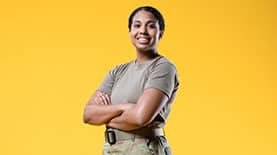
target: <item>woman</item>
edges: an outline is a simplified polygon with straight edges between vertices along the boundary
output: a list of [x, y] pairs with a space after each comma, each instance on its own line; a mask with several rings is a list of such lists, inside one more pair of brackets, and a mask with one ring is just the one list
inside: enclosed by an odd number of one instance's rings
[[128, 26], [131, 40], [136, 49], [136, 59], [124, 64], [119, 65], [112, 69], [105, 78], [100, 86], [90, 99], [85, 108], [84, 115], [84, 122], [94, 125], [106, 125], [105, 139], [106, 139], [103, 150], [103, 155], [115, 154], [138, 155], [168, 155], [172, 154], [162, 129], [164, 126], [177, 90], [179, 83], [175, 66], [167, 59], [163, 56], [159, 55], [157, 49], [158, 43], [163, 35], [165, 26], [163, 17], [157, 9], [149, 6], [144, 6], [136, 9], [130, 14]]

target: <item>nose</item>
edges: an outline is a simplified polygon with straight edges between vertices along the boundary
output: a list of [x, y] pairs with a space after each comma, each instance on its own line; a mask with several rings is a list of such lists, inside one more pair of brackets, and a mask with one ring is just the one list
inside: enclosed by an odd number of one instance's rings
[[141, 26], [140, 29], [139, 33], [140, 32], [142, 34], [147, 34], [148, 33], [147, 28], [146, 26]]

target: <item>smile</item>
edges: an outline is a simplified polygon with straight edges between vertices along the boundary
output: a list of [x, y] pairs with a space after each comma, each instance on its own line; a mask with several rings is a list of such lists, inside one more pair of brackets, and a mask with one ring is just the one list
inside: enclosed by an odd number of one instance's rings
[[139, 43], [144, 44], [145, 44], [150, 42], [150, 38], [141, 38], [143, 37], [137, 39]]

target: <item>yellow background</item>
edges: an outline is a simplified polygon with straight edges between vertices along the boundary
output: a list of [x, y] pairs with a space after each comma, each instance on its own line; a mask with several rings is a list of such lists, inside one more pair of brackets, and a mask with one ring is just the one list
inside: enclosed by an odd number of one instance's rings
[[174, 153], [178, 155], [277, 155], [277, 61], [277, 37], [276, 29], [277, 3], [273, 0], [199, 0], [192, 1], [172, 0], [159, 0], [145, 1], [141, 0], [101, 1], [86, 0], [71, 1], [58, 1], [54, 0], [44, 1], [7, 1], [1, 0], [0, 5], [0, 110], [0, 155], [92, 155], [101, 154], [103, 139], [103, 127], [88, 126], [82, 123], [82, 114], [84, 106], [92, 92], [97, 88], [109, 69], [118, 64], [123, 63], [135, 58], [135, 51], [129, 40], [127, 25], [127, 18], [132, 10], [141, 5], [155, 5], [163, 14], [166, 21], [166, 29], [165, 34], [159, 45], [159, 52], [173, 61], [177, 66], [181, 84], [176, 101], [166, 127], [166, 133]]

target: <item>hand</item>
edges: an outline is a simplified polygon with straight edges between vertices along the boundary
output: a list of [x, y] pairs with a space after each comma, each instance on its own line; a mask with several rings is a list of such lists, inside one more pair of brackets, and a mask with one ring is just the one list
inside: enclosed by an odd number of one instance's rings
[[96, 104], [106, 105], [110, 105], [111, 104], [110, 97], [109, 95], [105, 93], [100, 91], [96, 91], [95, 97], [94, 100]]

